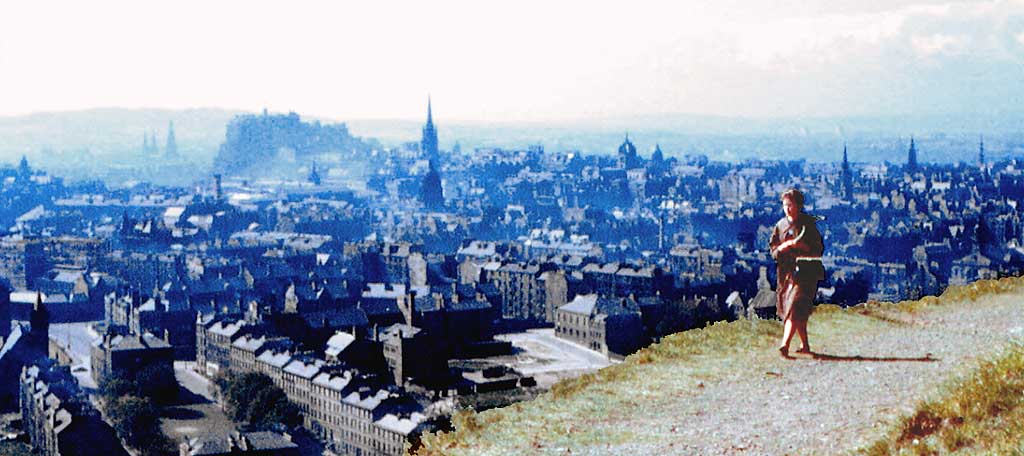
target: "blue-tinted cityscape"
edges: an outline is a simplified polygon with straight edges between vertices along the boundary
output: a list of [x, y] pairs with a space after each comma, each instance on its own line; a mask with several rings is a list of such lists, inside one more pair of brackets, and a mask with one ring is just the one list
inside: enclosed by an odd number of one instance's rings
[[[0, 244], [3, 325], [3, 407], [17, 416], [28, 443], [46, 454], [401, 454], [427, 432], [450, 429], [449, 416], [459, 408], [488, 409], [535, 397], [557, 381], [608, 366], [664, 336], [718, 321], [775, 317], [774, 262], [766, 248], [784, 190], [797, 187], [807, 195], [805, 211], [818, 217], [825, 244], [826, 280], [819, 283], [816, 302], [850, 306], [869, 301], [896, 301], [940, 294], [946, 287], [1020, 272], [1024, 261], [1019, 205], [1024, 197], [1023, 165], [1017, 157], [987, 158], [983, 137], [955, 163], [932, 163], [912, 136], [883, 163], [851, 163], [847, 146], [830, 152], [835, 161], [756, 159], [726, 162], [695, 154], [667, 153], [658, 145], [643, 155], [634, 142], [657, 142], [624, 132], [618, 149], [589, 154], [532, 147], [442, 150], [437, 137], [442, 125], [428, 100], [421, 137], [392, 148], [350, 134], [345, 125], [303, 121], [297, 114], [241, 114], [228, 121], [211, 173], [190, 187], [64, 179], [33, 166], [27, 158], [3, 169], [1, 221], [8, 229]], [[189, 172], [171, 122], [163, 139], [147, 131], [137, 154], [158, 172]], [[354, 184], [351, 169], [364, 169], [365, 181]]]
[[1024, 0], [717, 0], [604, 2], [587, 0], [303, 2], [92, 0], [88, 2], [7, 2], [0, 9], [0, 456], [431, 456], [927, 454], [1020, 454], [1024, 445], [1024, 177]]

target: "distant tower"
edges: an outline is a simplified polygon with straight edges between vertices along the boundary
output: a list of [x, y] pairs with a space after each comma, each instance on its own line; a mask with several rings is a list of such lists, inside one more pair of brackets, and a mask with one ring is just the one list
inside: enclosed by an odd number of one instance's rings
[[421, 201], [427, 208], [434, 209], [439, 209], [444, 207], [444, 199], [440, 176], [433, 160], [431, 159], [428, 172], [423, 178], [421, 190]]
[[23, 155], [20, 161], [18, 169], [18, 176], [24, 180], [27, 180], [31, 175], [31, 169], [28, 163], [27, 159], [25, 155]]
[[912, 173], [917, 171], [918, 167], [918, 162], [917, 151], [915, 143], [913, 136], [912, 135], [908, 153], [907, 170]]
[[640, 166], [636, 150], [636, 148], [630, 140], [629, 141], [628, 133], [626, 133], [624, 142], [620, 146], [618, 150], [618, 159], [620, 167], [627, 169], [632, 169]]
[[142, 151], [143, 155], [148, 154], [151, 148], [149, 142], [149, 137], [148, 133], [144, 132], [144, 136], [143, 140]]
[[841, 191], [844, 199], [848, 201], [852, 199], [853, 188], [851, 167], [848, 160], [847, 147], [844, 143], [843, 157], [841, 173]]
[[221, 174], [214, 174], [215, 182], [215, 193], [216, 201], [221, 201], [223, 197], [222, 186], [222, 178]]
[[663, 153], [658, 144], [657, 143], [654, 152], [652, 153], [650, 161], [647, 168], [649, 175], [662, 175], [665, 171], [665, 162]]
[[321, 178], [317, 169], [315, 161], [312, 163], [312, 167], [307, 180], [317, 186], [321, 185]]
[[173, 121], [170, 121], [166, 144], [165, 153], [166, 158], [178, 158], [178, 152], [174, 130]]
[[978, 162], [980, 167], [984, 168], [986, 163], [985, 162], [984, 145], [983, 138], [981, 135], [979, 138], [979, 145]]
[[30, 329], [32, 334], [38, 334], [43, 336], [47, 336], [50, 322], [50, 316], [42, 299], [41, 292], [37, 291], [36, 301], [31, 312], [30, 319]]
[[439, 165], [439, 154], [437, 132], [432, 120], [432, 111], [431, 100], [428, 96], [428, 110], [426, 123], [422, 131], [421, 152], [429, 160], [429, 169], [422, 182], [421, 193], [421, 201], [427, 208], [434, 209], [438, 209], [444, 207], [444, 200], [441, 180], [438, 169]]
[[422, 130], [421, 152], [425, 157], [436, 165], [439, 158], [439, 153], [437, 132], [432, 120], [432, 109], [430, 97], [428, 95], [428, 110], [426, 123]]
[[656, 144], [656, 148], [652, 154], [651, 161], [660, 164], [664, 159], [662, 150], [660, 148], [660, 144]]

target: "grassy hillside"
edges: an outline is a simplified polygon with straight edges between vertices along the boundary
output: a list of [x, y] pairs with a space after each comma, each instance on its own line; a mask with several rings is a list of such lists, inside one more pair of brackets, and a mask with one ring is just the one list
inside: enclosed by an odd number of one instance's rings
[[[657, 444], [673, 453], [673, 445], [686, 443], [684, 437], [676, 437], [688, 421], [675, 415], [700, 400], [705, 389], [723, 383], [750, 386], [772, 381], [775, 377], [807, 375], [796, 369], [811, 365], [805, 360], [781, 361], [773, 350], [782, 329], [778, 321], [754, 320], [715, 324], [705, 328], [676, 334], [627, 358], [625, 362], [582, 377], [559, 383], [536, 400], [486, 412], [460, 411], [453, 418], [454, 432], [426, 436], [415, 454], [561, 454], [566, 453], [613, 454], [625, 451], [648, 455]], [[831, 352], [844, 352], [846, 341], [868, 341], [898, 333], [900, 337], [929, 330], [932, 320], [941, 322], [944, 314], [991, 296], [1007, 296], [991, 306], [1020, 306], [1017, 296], [1024, 294], [1024, 281], [1016, 277], [992, 281], [981, 281], [968, 286], [950, 288], [942, 296], [901, 303], [871, 303], [848, 309], [827, 305], [819, 306], [810, 324], [812, 344]], [[831, 357], [843, 361], [879, 361], [859, 364], [869, 371], [889, 358]], [[838, 370], [857, 363], [835, 363], [811, 368]], [[880, 439], [888, 428], [868, 429], [868, 439]], [[931, 361], [931, 351], [922, 359], [896, 358], [896, 362]], [[707, 411], [697, 411], [693, 416], [716, 413], [713, 403]], [[917, 321], [922, 314], [932, 319], [925, 323]], [[811, 384], [816, 378], [797, 379]], [[743, 415], [744, 410], [733, 410], [729, 413]], [[901, 365], [895, 368], [897, 380], [900, 374]], [[905, 340], [913, 348], [914, 340]]]
[[997, 354], [986, 360], [967, 374], [950, 381], [930, 399], [919, 404], [914, 412], [901, 419], [892, 430], [862, 452], [872, 456], [880, 456], [899, 453], [920, 454], [954, 453], [961, 454], [1010, 454], [1024, 450], [1024, 339], [1011, 342]]

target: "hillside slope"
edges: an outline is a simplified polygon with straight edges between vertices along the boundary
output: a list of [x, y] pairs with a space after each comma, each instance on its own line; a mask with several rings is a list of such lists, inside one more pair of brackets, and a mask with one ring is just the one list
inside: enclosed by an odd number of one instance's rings
[[784, 360], [773, 350], [782, 326], [776, 321], [740, 321], [677, 334], [628, 358], [627, 362], [558, 385], [536, 400], [478, 414], [466, 412], [454, 417], [455, 433], [426, 436], [418, 454], [830, 454], [857, 450], [871, 444], [951, 376], [962, 374], [977, 365], [976, 359], [995, 352], [1012, 340], [1024, 337], [1024, 280], [1011, 278], [949, 289], [942, 297], [898, 304], [870, 304], [844, 310], [821, 305], [810, 323], [812, 347], [818, 356]]

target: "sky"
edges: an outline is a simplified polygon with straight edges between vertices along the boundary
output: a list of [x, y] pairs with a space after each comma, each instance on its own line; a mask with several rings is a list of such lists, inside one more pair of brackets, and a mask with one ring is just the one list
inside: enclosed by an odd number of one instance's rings
[[435, 116], [460, 121], [535, 121], [596, 119], [672, 113], [765, 118], [903, 114], [981, 114], [1022, 111], [1024, 88], [1024, 0], [970, 1], [961, 2], [896, 0], [769, 1], [729, 0], [604, 2], [600, 1], [289, 1], [95, 1], [1, 2], [0, 7], [0, 116], [106, 107], [264, 109], [334, 119], [422, 119], [428, 95], [432, 97]]

